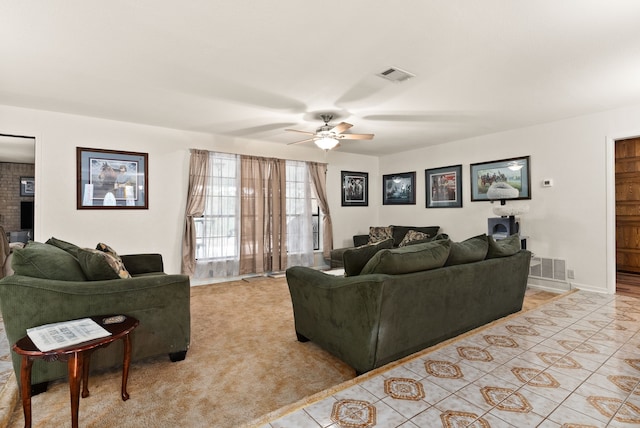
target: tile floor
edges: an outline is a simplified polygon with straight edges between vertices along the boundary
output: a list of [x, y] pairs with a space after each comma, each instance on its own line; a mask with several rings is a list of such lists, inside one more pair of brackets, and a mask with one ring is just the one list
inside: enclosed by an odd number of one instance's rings
[[616, 295], [604, 295], [580, 291], [568, 295], [404, 363], [361, 382], [267, 424], [262, 428], [303, 427], [359, 428], [364, 427], [472, 427], [476, 428], [499, 427], [623, 427], [640, 425], [640, 299]]

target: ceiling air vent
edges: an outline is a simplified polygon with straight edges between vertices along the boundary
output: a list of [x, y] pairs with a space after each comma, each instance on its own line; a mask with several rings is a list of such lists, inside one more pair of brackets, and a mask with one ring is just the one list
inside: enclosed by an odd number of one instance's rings
[[416, 76], [408, 72], [394, 67], [392, 67], [385, 70], [377, 75], [393, 82], [402, 82]]

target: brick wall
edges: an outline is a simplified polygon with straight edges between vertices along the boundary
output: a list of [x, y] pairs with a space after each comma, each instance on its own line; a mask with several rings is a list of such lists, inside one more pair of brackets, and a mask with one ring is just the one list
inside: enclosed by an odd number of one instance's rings
[[20, 177], [34, 177], [34, 164], [10, 163], [6, 163], [0, 162], [0, 223], [7, 232], [20, 230], [20, 201], [34, 201], [33, 196], [25, 197], [20, 195]]

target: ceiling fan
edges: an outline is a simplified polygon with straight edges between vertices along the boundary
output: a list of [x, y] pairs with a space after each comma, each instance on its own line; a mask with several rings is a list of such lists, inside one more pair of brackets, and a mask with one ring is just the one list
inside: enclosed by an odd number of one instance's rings
[[354, 134], [348, 133], [346, 134], [342, 133], [352, 127], [354, 125], [344, 122], [342, 122], [334, 126], [328, 124], [334, 116], [331, 114], [323, 114], [319, 116], [324, 121], [324, 125], [317, 128], [315, 132], [302, 131], [293, 129], [285, 129], [285, 131], [296, 132], [314, 136], [303, 140], [290, 143], [288, 144], [297, 144], [312, 141], [320, 148], [326, 151], [330, 150], [337, 146], [340, 140], [344, 139], [365, 140], [371, 140], [374, 136], [374, 134]]

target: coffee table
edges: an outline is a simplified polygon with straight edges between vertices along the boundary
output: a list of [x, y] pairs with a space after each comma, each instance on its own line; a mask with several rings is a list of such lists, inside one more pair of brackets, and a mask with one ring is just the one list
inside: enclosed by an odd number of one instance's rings
[[131, 356], [131, 342], [130, 333], [138, 326], [139, 321], [133, 317], [125, 316], [124, 321], [112, 324], [104, 324], [104, 320], [113, 316], [111, 315], [89, 317], [112, 334], [106, 337], [84, 342], [64, 348], [56, 349], [44, 352], [39, 350], [28, 336], [23, 337], [13, 345], [13, 351], [22, 356], [20, 380], [20, 387], [25, 423], [25, 427], [31, 427], [31, 372], [33, 361], [38, 358], [47, 361], [56, 361], [60, 360], [68, 362], [68, 369], [71, 405], [72, 427], [78, 428], [78, 415], [81, 381], [82, 383], [82, 398], [89, 396], [88, 379], [91, 353], [97, 349], [104, 347], [117, 340], [122, 340], [124, 345], [124, 353], [121, 392], [122, 400], [126, 401], [129, 397], [126, 389]]

